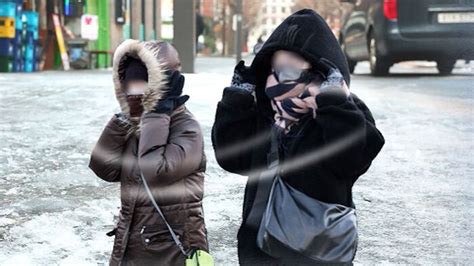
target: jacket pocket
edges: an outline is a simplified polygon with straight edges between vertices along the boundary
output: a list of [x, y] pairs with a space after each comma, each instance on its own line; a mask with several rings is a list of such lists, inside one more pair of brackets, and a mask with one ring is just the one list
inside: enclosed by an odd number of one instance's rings
[[[147, 225], [143, 226], [140, 232], [141, 241], [145, 249], [153, 251], [163, 251], [167, 249], [176, 245], [170, 233], [165, 225]], [[175, 233], [182, 242], [183, 231], [183, 225], [171, 225]]]

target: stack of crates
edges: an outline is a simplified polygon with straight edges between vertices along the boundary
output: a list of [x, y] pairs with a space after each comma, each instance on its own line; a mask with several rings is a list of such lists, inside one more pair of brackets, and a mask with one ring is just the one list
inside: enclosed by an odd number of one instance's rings
[[40, 55], [37, 51], [39, 50], [38, 42], [39, 28], [39, 14], [35, 12], [23, 10], [23, 0], [0, 0], [0, 72], [32, 72], [37, 70]]
[[1, 1], [0, 4], [0, 72], [13, 72], [14, 56], [14, 40], [16, 36], [15, 25], [16, 21], [17, 9], [17, 2], [9, 2]]
[[23, 72], [24, 68], [24, 57], [23, 40], [25, 33], [24, 25], [22, 20], [23, 6], [23, 0], [18, 1], [13, 1], [17, 3], [16, 4], [15, 31], [16, 33], [13, 41], [14, 45], [14, 55], [15, 59], [13, 65], [13, 72]]
[[32, 72], [37, 70], [37, 65], [39, 61], [39, 54], [37, 53], [38, 47], [39, 18], [37, 12], [28, 11], [24, 12], [22, 17], [24, 27], [26, 30], [25, 37], [23, 42], [24, 46], [24, 72]]

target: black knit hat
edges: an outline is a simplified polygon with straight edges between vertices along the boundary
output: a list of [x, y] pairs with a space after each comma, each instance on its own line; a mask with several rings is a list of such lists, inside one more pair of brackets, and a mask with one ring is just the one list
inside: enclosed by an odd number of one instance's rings
[[329, 61], [340, 70], [347, 84], [350, 85], [350, 75], [346, 59], [335, 36], [323, 18], [314, 11], [309, 9], [302, 9], [287, 18], [276, 28], [255, 57], [252, 66], [257, 72], [257, 77], [261, 78], [260, 82], [265, 82], [268, 73], [271, 67], [271, 59], [274, 52], [278, 50], [287, 50], [295, 52], [311, 63], [313, 67], [317, 69], [323, 66], [324, 62]]
[[133, 58], [129, 58], [125, 65], [124, 77], [123, 80], [125, 82], [135, 80], [135, 81], [140, 80], [148, 82], [148, 74], [146, 66], [140, 60]]

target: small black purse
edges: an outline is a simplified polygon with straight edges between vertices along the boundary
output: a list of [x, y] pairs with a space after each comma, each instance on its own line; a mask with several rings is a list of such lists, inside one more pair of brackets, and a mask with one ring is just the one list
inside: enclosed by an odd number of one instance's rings
[[357, 224], [355, 209], [342, 205], [322, 202], [299, 191], [284, 182], [278, 173], [278, 145], [274, 136], [272, 136], [272, 143], [269, 157], [269, 170], [260, 176], [256, 197], [248, 218], [245, 224], [258, 230], [257, 239], [257, 246], [263, 251], [274, 258], [287, 259], [296, 255], [316, 263], [351, 263], [355, 256], [358, 241]]

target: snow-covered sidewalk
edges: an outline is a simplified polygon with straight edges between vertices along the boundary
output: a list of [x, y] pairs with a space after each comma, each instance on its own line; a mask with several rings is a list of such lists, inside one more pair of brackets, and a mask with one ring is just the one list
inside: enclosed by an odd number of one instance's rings
[[[97, 178], [87, 167], [90, 152], [106, 122], [119, 109], [113, 94], [111, 71], [97, 71], [52, 72], [0, 75], [0, 265], [88, 265], [107, 264], [113, 240], [104, 234], [113, 227], [113, 219], [119, 208], [119, 184], [109, 184]], [[365, 75], [354, 76], [352, 88], [370, 107], [387, 141], [386, 146], [369, 171], [354, 187], [354, 200], [357, 206], [360, 229], [360, 243], [356, 263], [370, 264], [383, 262], [409, 264], [473, 264], [473, 224], [470, 216], [473, 208], [473, 185], [474, 113], [473, 76], [399, 76], [375, 79]], [[192, 97], [187, 105], [201, 123], [205, 136], [208, 163], [204, 205], [211, 250], [218, 265], [237, 265], [236, 235], [240, 222], [242, 198], [246, 178], [227, 173], [218, 166], [214, 158], [210, 135], [216, 105], [232, 74], [234, 59], [210, 58], [199, 58], [197, 62], [197, 74], [186, 74], [185, 93]]]

